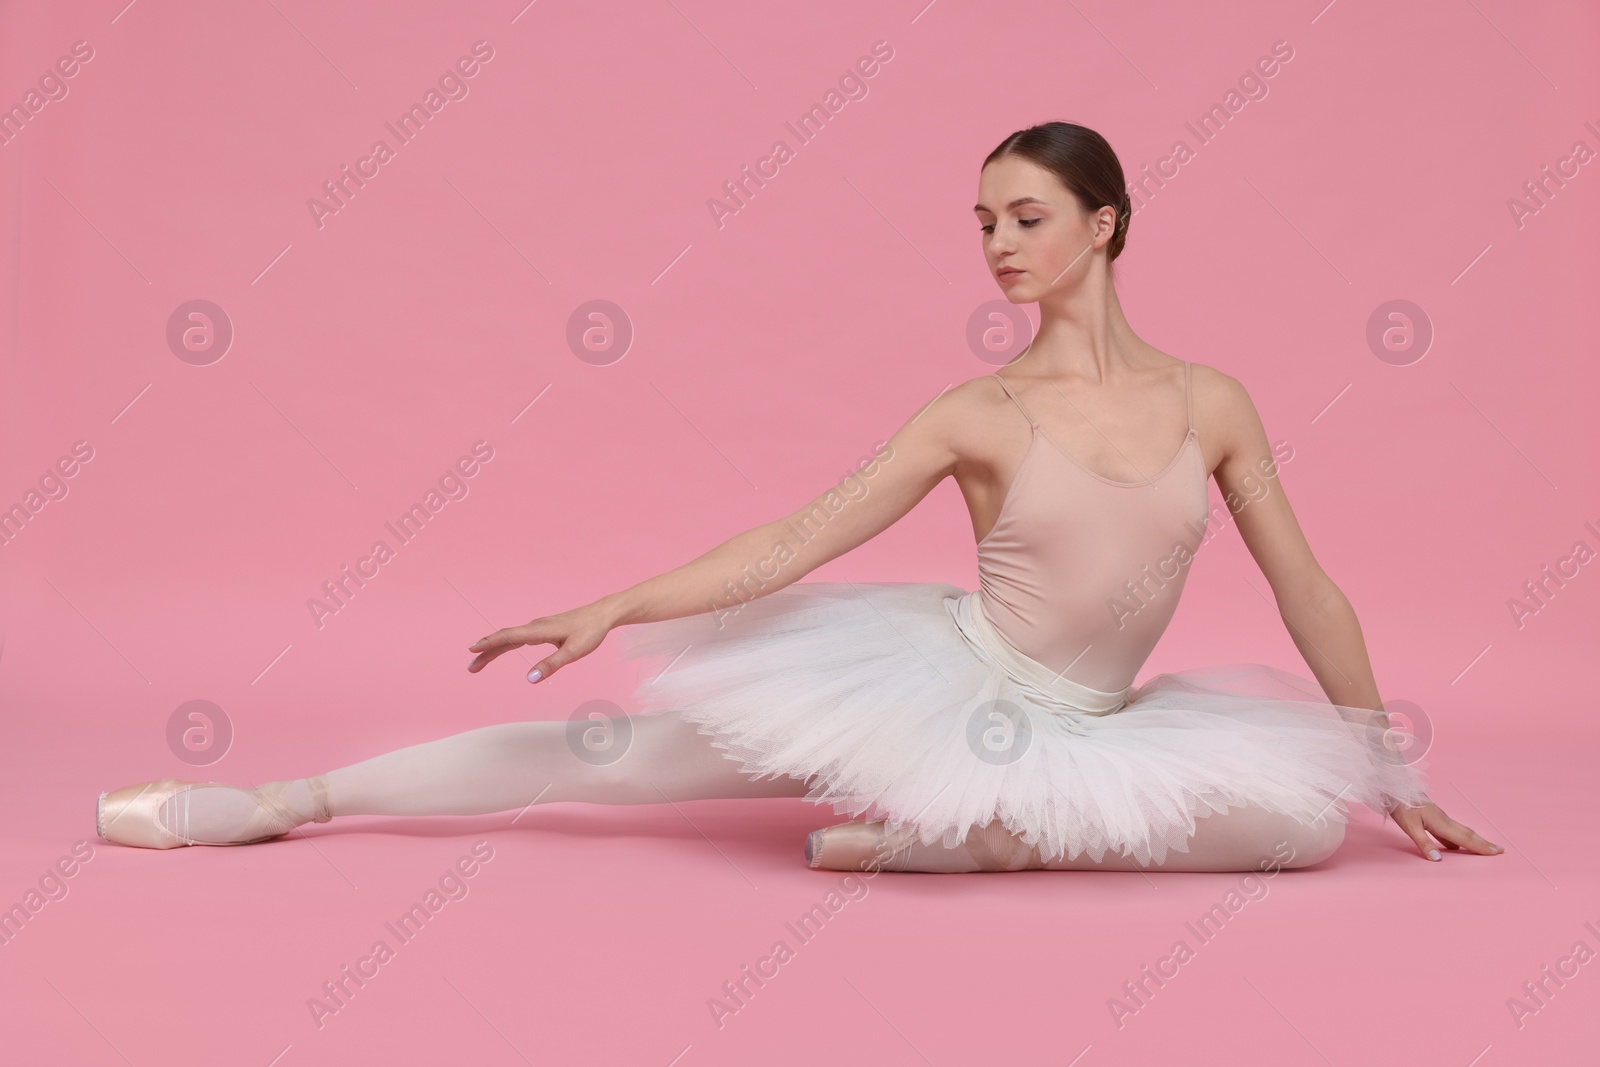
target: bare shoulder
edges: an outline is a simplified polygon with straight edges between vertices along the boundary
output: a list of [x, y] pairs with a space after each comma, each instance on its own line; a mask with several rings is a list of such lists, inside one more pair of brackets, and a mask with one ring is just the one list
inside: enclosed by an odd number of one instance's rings
[[952, 386], [948, 391], [949, 395], [960, 397], [962, 402], [981, 408], [1007, 399], [1002, 387], [996, 379], [996, 375], [992, 372], [978, 375]]
[[948, 386], [923, 408], [917, 417], [935, 422], [953, 440], [963, 429], [972, 430], [974, 421], [981, 422], [1004, 414], [1003, 407], [1010, 403], [1000, 384], [988, 373]]
[[939, 403], [945, 405], [943, 425], [954, 450], [963, 460], [989, 460], [992, 456], [998, 429], [1002, 435], [1006, 427], [1019, 426], [1026, 430], [1026, 421], [993, 374], [986, 373], [956, 384], [942, 394]]
[[1196, 418], [1203, 436], [1209, 434], [1213, 439], [1230, 440], [1260, 430], [1260, 418], [1245, 386], [1239, 379], [1208, 365], [1196, 362], [1192, 366], [1192, 382]]
[[1247, 397], [1243, 384], [1236, 378], [1210, 365], [1192, 361], [1192, 379], [1197, 405], [1203, 397], [1210, 402], [1210, 408], [1221, 408]]
[[894, 454], [912, 457], [912, 466], [940, 477], [962, 474], [973, 466], [987, 464], [994, 459], [996, 433], [1007, 413], [1001, 407], [1010, 405], [1000, 385], [985, 375], [939, 388], [908, 417], [887, 443]]
[[1195, 363], [1193, 373], [1195, 419], [1208, 466], [1224, 488], [1253, 471], [1267, 472], [1273, 469], [1276, 447], [1270, 443], [1260, 415], [1246, 387], [1239, 379], [1207, 365]]

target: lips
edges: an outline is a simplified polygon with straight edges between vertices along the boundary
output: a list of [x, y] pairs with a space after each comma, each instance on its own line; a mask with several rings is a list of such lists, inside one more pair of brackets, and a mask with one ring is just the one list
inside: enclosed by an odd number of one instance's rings
[[997, 278], [1003, 279], [1016, 276], [1018, 274], [1023, 273], [1022, 269], [1006, 267], [997, 271]]

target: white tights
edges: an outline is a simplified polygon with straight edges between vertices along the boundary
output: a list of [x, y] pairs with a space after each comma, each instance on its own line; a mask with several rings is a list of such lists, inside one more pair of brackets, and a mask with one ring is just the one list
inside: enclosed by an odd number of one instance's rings
[[810, 866], [838, 870], [873, 870], [963, 873], [984, 871], [1069, 870], [1239, 872], [1308, 866], [1331, 856], [1344, 839], [1344, 824], [1332, 821], [1316, 827], [1264, 809], [1246, 806], [1197, 818], [1195, 832], [1186, 840], [1187, 851], [1169, 850], [1161, 862], [1143, 865], [1108, 850], [1098, 862], [1084, 852], [1073, 858], [1042, 859], [1039, 852], [995, 823], [972, 829], [962, 844], [953, 848], [916, 843], [891, 849], [882, 823], [849, 822], [812, 833], [806, 845]]
[[[561, 801], [626, 804], [723, 798], [804, 797], [808, 784], [788, 776], [755, 781], [677, 712], [669, 711], [592, 724], [587, 740], [611, 741], [610, 753], [598, 744], [593, 752], [566, 721], [515, 722], [489, 726], [397, 750], [326, 773], [327, 803], [332, 815], [478, 815]], [[972, 831], [964, 845], [951, 848], [914, 844], [891, 853], [884, 849], [882, 823], [852, 821], [812, 833], [805, 850], [812, 866], [837, 870], [879, 869], [944, 873], [1033, 869], [1140, 870], [1132, 861], [1109, 852], [1099, 864], [1086, 855], [1041, 864], [1038, 853], [995, 824]], [[1301, 867], [1330, 856], [1343, 839], [1343, 824], [1333, 821], [1317, 828], [1258, 808], [1236, 808], [1200, 819], [1187, 852], [1169, 851], [1164, 862], [1143, 869], [1197, 871], [1258, 871], [1266, 861]], [[223, 841], [253, 804], [246, 790], [208, 787], [191, 792], [182, 811], [192, 836]], [[310, 820], [307, 780], [296, 780], [284, 794], [286, 802]]]

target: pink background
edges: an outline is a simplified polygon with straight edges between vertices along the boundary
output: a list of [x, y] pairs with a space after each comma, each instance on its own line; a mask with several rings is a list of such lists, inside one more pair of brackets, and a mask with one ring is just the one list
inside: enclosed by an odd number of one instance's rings
[[[81, 839], [93, 856], [0, 952], [0, 1031], [15, 1062], [111, 1064], [938, 1062], [1591, 1063], [1597, 977], [1580, 971], [1519, 1027], [1506, 1003], [1600, 927], [1591, 792], [1595, 704], [1578, 665], [1597, 639], [1592, 563], [1519, 629], [1507, 601], [1600, 527], [1594, 460], [1597, 161], [1518, 226], [1506, 202], [1581, 142], [1600, 151], [1595, 9], [1581, 3], [1128, 5], [823, 3], [788, 9], [688, 0], [662, 4], [216, 4], [111, 2], [8, 5], [0, 15], [0, 103], [9, 108], [82, 39], [94, 55], [0, 152], [5, 388], [0, 391], [0, 507], [20, 503], [78, 440], [94, 455], [0, 552], [3, 829], [0, 906], [17, 902]], [[817, 495], [942, 388], [993, 369], [965, 340], [973, 312], [996, 298], [970, 210], [982, 157], [1013, 129], [1061, 117], [1105, 132], [1133, 178], [1281, 40], [1294, 56], [1134, 217], [1118, 289], [1135, 330], [1162, 349], [1241, 378], [1274, 437], [1295, 446], [1283, 482], [1319, 559], [1356, 606], [1385, 699], [1414, 701], [1431, 725], [1438, 802], [1508, 851], [1433, 864], [1369, 811], [1332, 861], [1269, 885], [1120, 1029], [1106, 1006], [1242, 876], [1097, 874], [877, 878], [721, 1029], [705, 1005], [845, 876], [803, 866], [804, 833], [840, 818], [797, 799], [632, 808], [538, 807], [519, 819], [346, 820], [258, 848], [140, 851], [98, 842], [91, 811], [99, 791], [166, 774], [246, 782], [317, 773], [391, 748], [494, 722], [564, 718], [589, 699], [629, 704], [634, 678], [611, 643], [536, 689], [522, 678], [537, 649], [468, 676], [466, 646], [491, 629], [571, 608], [670, 568]], [[1254, 660], [1307, 674], [1236, 531], [1203, 552], [1173, 625], [1145, 671]], [[976, 584], [971, 522], [949, 481], [895, 527], [810, 578]], [[470, 889], [319, 1030], [305, 1004], [479, 840], [495, 849]], [[481, 439], [494, 457], [343, 609], [317, 626], [306, 604]], [[306, 205], [479, 40], [494, 50], [454, 100], [319, 229]], [[236, 736], [221, 761], [191, 769], [167, 749], [168, 717], [196, 698], [223, 707]], [[220, 361], [191, 366], [167, 347], [168, 317], [195, 298], [221, 306], [235, 335]], [[1435, 333], [1424, 357], [1396, 366], [1368, 348], [1368, 317], [1396, 298], [1420, 305]], [[785, 129], [880, 40], [894, 53], [810, 144]], [[595, 366], [568, 346], [568, 316], [596, 298], [619, 305], [635, 336]], [[706, 203], [782, 137], [796, 155], [720, 229]]]

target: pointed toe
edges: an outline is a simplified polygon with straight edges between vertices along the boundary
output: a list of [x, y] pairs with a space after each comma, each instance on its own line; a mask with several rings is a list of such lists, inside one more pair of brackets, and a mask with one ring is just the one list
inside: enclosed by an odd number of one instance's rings
[[128, 786], [102, 794], [97, 803], [96, 821], [98, 835], [108, 842], [137, 847], [163, 849], [190, 844], [167, 829], [160, 821], [161, 807], [168, 799], [194, 784], [174, 778]]
[[819, 867], [824, 834], [822, 828], [808, 834], [805, 845], [805, 856], [808, 866], [814, 869]]
[[[100, 795], [96, 805], [96, 832], [108, 842], [144, 848], [167, 849], [184, 846], [253, 844], [280, 838], [307, 820], [323, 824], [331, 819], [325, 775], [304, 780], [309, 794], [309, 812], [303, 812], [284, 799], [297, 780], [271, 782], [259, 787], [241, 790], [215, 782], [195, 782], [171, 778], [128, 786]], [[218, 822], [215, 818], [191, 821], [192, 790], [219, 789], [247, 795], [255, 804], [248, 815]], [[171, 814], [171, 822], [162, 822], [163, 805], [176, 797], [185, 802]]]

